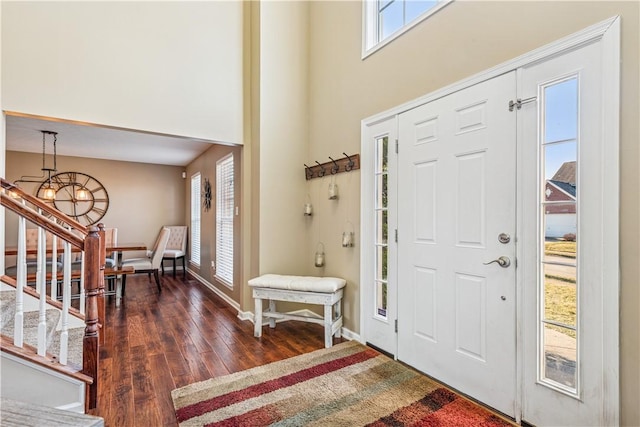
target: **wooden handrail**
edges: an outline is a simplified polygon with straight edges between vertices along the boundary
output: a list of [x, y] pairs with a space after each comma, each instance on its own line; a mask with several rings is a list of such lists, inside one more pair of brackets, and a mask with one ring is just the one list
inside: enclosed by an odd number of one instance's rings
[[0, 196], [1, 205], [34, 223], [50, 232], [67, 241], [80, 250], [84, 250], [84, 242], [83, 238], [73, 233], [45, 217], [33, 209], [24, 205], [3, 192]]
[[16, 194], [21, 198], [25, 200], [60, 221], [67, 224], [72, 228], [81, 231], [85, 236], [88, 232], [87, 227], [40, 200], [36, 197], [25, 192], [24, 190], [13, 183], [3, 178], [0, 178], [0, 185], [6, 190]]
[[[98, 366], [99, 362], [100, 327], [105, 325], [104, 312], [104, 282], [105, 254], [104, 237], [104, 231], [100, 231], [96, 226], [87, 227], [81, 224], [35, 197], [28, 194], [14, 184], [0, 177], [0, 184], [4, 191], [0, 191], [0, 199], [1, 205], [67, 242], [84, 252], [85, 267], [84, 271], [85, 305], [85, 331], [83, 339], [83, 374], [92, 378], [93, 382], [87, 389], [85, 405], [86, 410], [95, 408], [97, 403]], [[23, 201], [28, 202], [29, 206], [10, 196], [8, 192], [16, 193]], [[80, 232], [80, 237], [59, 224], [65, 224]], [[56, 219], [51, 221], [48, 217]], [[37, 209], [30, 207], [34, 205]]]

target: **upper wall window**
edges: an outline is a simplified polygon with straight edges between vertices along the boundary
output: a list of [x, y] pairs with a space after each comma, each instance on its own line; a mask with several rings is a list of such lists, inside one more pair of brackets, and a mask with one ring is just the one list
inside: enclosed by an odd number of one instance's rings
[[369, 55], [399, 36], [452, 1], [453, 0], [433, 0], [429, 1], [419, 0], [363, 0], [364, 23], [363, 28], [363, 58]]

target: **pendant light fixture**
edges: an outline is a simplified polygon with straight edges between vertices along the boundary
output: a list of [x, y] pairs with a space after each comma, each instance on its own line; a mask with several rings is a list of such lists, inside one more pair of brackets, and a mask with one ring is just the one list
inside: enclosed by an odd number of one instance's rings
[[[41, 130], [42, 136], [42, 166], [41, 171], [43, 172], [42, 176], [27, 176], [23, 175], [20, 179], [15, 181], [16, 183], [23, 182], [40, 182], [44, 179], [48, 182], [42, 196], [46, 200], [54, 200], [56, 195], [56, 191], [51, 182], [52, 172], [57, 172], [57, 132], [45, 130]], [[46, 159], [46, 138], [51, 135], [53, 136], [53, 165], [47, 166]]]

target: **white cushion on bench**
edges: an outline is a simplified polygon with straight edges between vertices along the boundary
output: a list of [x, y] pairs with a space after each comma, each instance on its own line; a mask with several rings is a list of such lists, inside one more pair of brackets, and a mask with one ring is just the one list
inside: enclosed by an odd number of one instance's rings
[[255, 287], [312, 292], [327, 292], [332, 293], [342, 288], [346, 285], [346, 281], [340, 278], [328, 277], [298, 276], [270, 274], [266, 274], [247, 281], [250, 286]]

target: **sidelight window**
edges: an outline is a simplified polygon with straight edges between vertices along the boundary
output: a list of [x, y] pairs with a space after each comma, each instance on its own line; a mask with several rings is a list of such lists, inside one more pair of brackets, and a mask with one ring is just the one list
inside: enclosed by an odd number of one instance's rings
[[579, 220], [579, 197], [578, 154], [580, 137], [579, 132], [578, 76], [574, 75], [542, 85], [540, 89], [541, 122], [539, 152], [541, 158], [539, 212], [540, 224], [539, 243], [538, 320], [538, 350], [539, 382], [577, 397], [579, 388], [579, 373], [580, 307], [579, 303], [580, 285], [577, 265], [580, 236], [577, 231]]
[[374, 288], [376, 294], [374, 298], [375, 304], [375, 316], [382, 318], [387, 319], [387, 306], [388, 298], [387, 294], [388, 280], [388, 171], [388, 136], [376, 139], [375, 160], [376, 158], [375, 171], [375, 234], [375, 273], [374, 278], [376, 286]]

